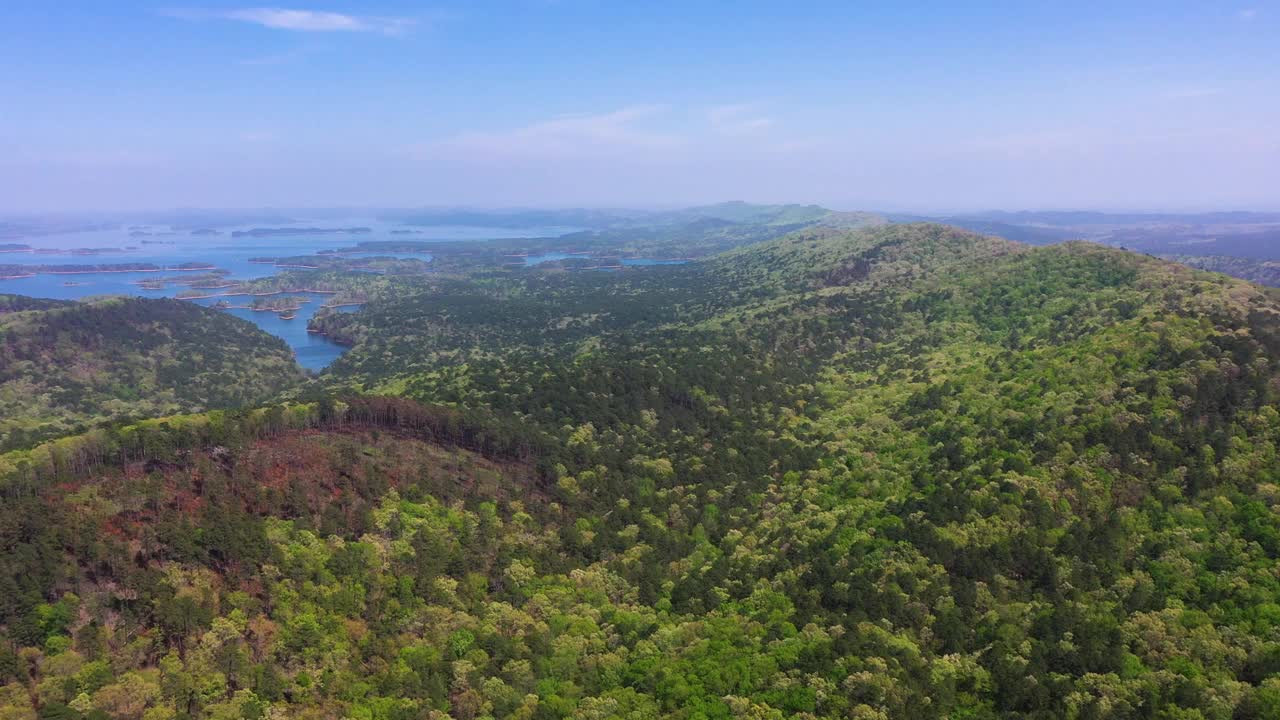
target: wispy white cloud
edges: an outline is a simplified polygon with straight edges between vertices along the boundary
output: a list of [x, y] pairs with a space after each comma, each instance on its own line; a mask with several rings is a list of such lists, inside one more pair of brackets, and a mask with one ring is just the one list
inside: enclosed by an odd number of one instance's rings
[[736, 136], [757, 134], [769, 129], [775, 125], [774, 119], [760, 113], [756, 103], [738, 103], [715, 106], [707, 110], [706, 117], [715, 132], [724, 135]]
[[711, 106], [673, 108], [667, 105], [637, 104], [606, 112], [565, 115], [509, 129], [467, 131], [411, 146], [408, 152], [420, 158], [453, 158], [502, 160], [567, 161], [589, 158], [624, 160], [642, 164], [676, 161], [687, 162], [691, 157], [738, 157], [745, 153], [771, 153], [775, 155], [811, 151], [830, 142], [827, 138], [796, 137], [778, 132], [774, 118], [762, 114], [754, 102]]
[[394, 33], [404, 30], [413, 21], [403, 18], [384, 18], [362, 17], [330, 12], [273, 8], [250, 8], [239, 10], [235, 10], [225, 13], [228, 19], [258, 24], [269, 28], [307, 32], [373, 32]]
[[708, 109], [706, 114], [709, 121], [713, 124], [721, 124], [738, 118], [747, 113], [753, 112], [756, 106], [752, 103], [733, 103], [714, 106]]
[[597, 154], [614, 150], [648, 150], [676, 147], [685, 141], [680, 135], [662, 132], [651, 127], [651, 122], [668, 111], [665, 105], [636, 105], [605, 113], [567, 115], [507, 130], [463, 132], [440, 141], [418, 146], [414, 149], [419, 154], [442, 150], [455, 150], [485, 155], [533, 157], [572, 154]]
[[274, 29], [298, 32], [358, 32], [394, 35], [404, 32], [416, 23], [413, 18], [365, 16], [313, 10], [263, 7], [227, 10], [206, 10], [174, 9], [163, 11], [168, 16], [189, 20], [200, 20], [217, 19], [243, 22]]

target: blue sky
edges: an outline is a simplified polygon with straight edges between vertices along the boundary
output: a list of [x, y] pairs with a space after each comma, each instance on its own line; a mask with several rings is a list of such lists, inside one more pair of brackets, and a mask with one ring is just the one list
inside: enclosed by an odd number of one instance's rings
[[248, 2], [8, 1], [0, 27], [0, 208], [6, 211], [188, 207], [496, 205], [655, 206], [727, 200], [816, 202], [841, 209], [956, 210], [985, 208], [1280, 209], [1280, 7], [1278, 3], [1007, 3], [979, 5], [839, 2], [607, 2], [600, 0], [255, 4]]

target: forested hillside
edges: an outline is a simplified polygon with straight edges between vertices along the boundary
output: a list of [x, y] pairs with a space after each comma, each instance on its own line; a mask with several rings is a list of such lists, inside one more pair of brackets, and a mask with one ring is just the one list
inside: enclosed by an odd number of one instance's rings
[[107, 421], [260, 403], [303, 379], [286, 344], [248, 323], [220, 312], [178, 301], [116, 298], [80, 303], [0, 295], [0, 450], [27, 446], [40, 440], [76, 432]]
[[375, 298], [358, 313], [321, 319], [322, 329], [355, 345], [330, 370], [283, 405], [136, 423], [1, 456], [0, 718], [109, 717], [594, 718], [1280, 718], [1280, 302], [1253, 284], [1083, 242], [1036, 248], [928, 223], [850, 230], [828, 222], [689, 265], [613, 273], [528, 272], [439, 279]]

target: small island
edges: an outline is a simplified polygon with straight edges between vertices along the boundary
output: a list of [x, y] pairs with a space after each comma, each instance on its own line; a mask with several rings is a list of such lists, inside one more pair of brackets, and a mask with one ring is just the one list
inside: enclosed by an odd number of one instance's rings
[[311, 302], [308, 297], [284, 295], [267, 298], [257, 298], [248, 306], [251, 310], [259, 312], [275, 312], [283, 314], [291, 314], [301, 309], [302, 305]]
[[[75, 255], [94, 255], [126, 252], [125, 248], [115, 247], [107, 247], [105, 248], [75, 248], [70, 250], [69, 253]], [[56, 253], [60, 251], [52, 250]]]
[[231, 237], [269, 237], [324, 234], [364, 234], [371, 233], [373, 229], [366, 227], [352, 227], [348, 228], [255, 228], [248, 230], [231, 232]]
[[202, 290], [228, 289], [238, 287], [239, 282], [228, 278], [229, 271], [211, 266], [191, 267], [176, 266], [166, 269], [181, 272], [186, 271], [190, 272], [201, 271], [196, 274], [192, 274], [140, 279], [132, 282], [145, 290], [162, 290], [171, 285], [175, 285]]

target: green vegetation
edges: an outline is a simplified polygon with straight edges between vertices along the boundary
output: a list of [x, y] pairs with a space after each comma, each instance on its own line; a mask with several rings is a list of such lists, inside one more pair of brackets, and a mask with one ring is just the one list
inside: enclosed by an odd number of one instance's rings
[[27, 446], [40, 440], [78, 431], [113, 420], [258, 403], [300, 382], [302, 377], [285, 343], [232, 316], [179, 301], [113, 298], [83, 303], [39, 300], [14, 296], [0, 296], [0, 449]]
[[0, 294], [0, 315], [28, 310], [45, 310], [57, 308], [73, 307], [75, 303], [67, 301], [29, 297], [25, 296]]
[[512, 272], [479, 267], [465, 274], [386, 282], [358, 313], [323, 315], [315, 324], [353, 349], [282, 405], [152, 420], [61, 439], [0, 460], [0, 717], [647, 718], [1280, 718], [1280, 300], [1260, 287], [1148, 257], [1083, 243], [1034, 248], [933, 224], [878, 226], [826, 217], [822, 222], [692, 264], [621, 273]]
[[302, 296], [274, 295], [276, 296], [255, 298], [248, 307], [256, 311], [270, 311], [277, 312], [296, 311], [304, 304], [310, 302], [309, 298]]
[[179, 275], [151, 278], [135, 281], [140, 288], [150, 290], [163, 290], [172, 285], [203, 289], [222, 289], [235, 287], [237, 282], [228, 278], [229, 271], [221, 269], [215, 269], [208, 272], [185, 272]]
[[[0, 264], [0, 277], [21, 276], [32, 274], [81, 274], [107, 272], [159, 272], [163, 268], [152, 263], [107, 263], [105, 264], [62, 264], [42, 265], [20, 264]], [[91, 254], [86, 251], [77, 254]]]
[[392, 257], [370, 257], [352, 258], [331, 252], [311, 255], [280, 257], [265, 257], [251, 258], [250, 262], [276, 265], [277, 267], [316, 270], [371, 272], [395, 275], [414, 275], [430, 271], [430, 265], [422, 259], [412, 258], [404, 259]]
[[311, 292], [351, 296], [370, 297], [397, 293], [406, 287], [428, 287], [430, 282], [429, 278], [414, 275], [408, 278], [397, 274], [385, 274], [381, 272], [362, 272], [343, 269], [321, 269], [317, 270], [290, 270], [266, 277], [243, 281], [228, 281], [225, 287], [203, 289], [196, 287], [178, 292], [175, 297], [183, 299], [217, 297], [254, 296], [267, 296], [285, 293], [306, 293]]
[[[317, 292], [343, 295], [343, 302], [352, 302], [351, 297], [367, 297], [393, 291], [398, 281], [407, 278], [418, 279], [431, 269], [427, 263], [414, 259], [404, 260], [386, 257], [353, 259], [319, 255], [278, 259], [285, 271], [266, 277], [241, 281], [214, 274], [195, 276], [184, 282], [184, 278], [164, 278], [138, 283], [143, 287], [161, 289], [168, 283], [185, 285], [190, 289], [178, 291], [176, 297], [182, 299], [245, 296], [264, 296], [285, 293]], [[260, 260], [276, 262], [274, 257]]]

